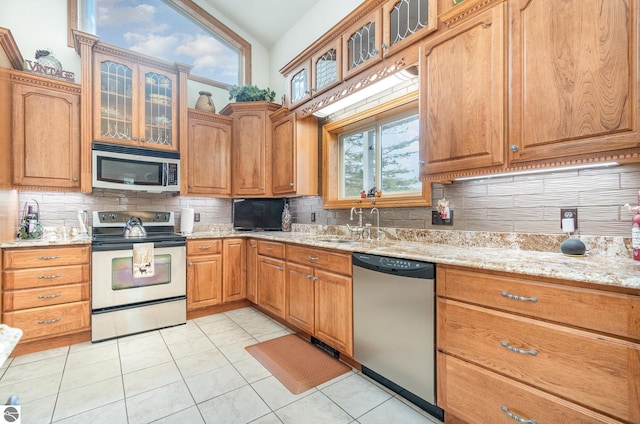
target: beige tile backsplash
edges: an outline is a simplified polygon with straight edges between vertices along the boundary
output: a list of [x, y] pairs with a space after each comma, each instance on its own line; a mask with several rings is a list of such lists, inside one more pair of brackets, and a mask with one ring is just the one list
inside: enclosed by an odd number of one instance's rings
[[[442, 197], [447, 197], [454, 212], [454, 226], [431, 226], [431, 207], [380, 209], [380, 223], [382, 227], [551, 234], [560, 234], [560, 208], [578, 208], [578, 234], [587, 235], [630, 237], [631, 214], [621, 206], [627, 203], [635, 204], [640, 186], [640, 163], [609, 168], [546, 173], [526, 176], [500, 177], [458, 182], [448, 185], [432, 184], [433, 205]], [[231, 200], [122, 191], [96, 190], [93, 194], [26, 191], [0, 191], [0, 205], [4, 222], [12, 222], [17, 227], [25, 202], [34, 198], [40, 205], [40, 218], [43, 225], [49, 227], [77, 227], [77, 210], [156, 210], [176, 212], [178, 225], [180, 208], [189, 205], [201, 214], [201, 224], [231, 224]], [[293, 222], [304, 224], [311, 224], [311, 211], [316, 213], [316, 224], [331, 225], [343, 225], [349, 221], [349, 210], [323, 210], [320, 196], [291, 199]], [[365, 221], [375, 225], [375, 217], [365, 211]]]

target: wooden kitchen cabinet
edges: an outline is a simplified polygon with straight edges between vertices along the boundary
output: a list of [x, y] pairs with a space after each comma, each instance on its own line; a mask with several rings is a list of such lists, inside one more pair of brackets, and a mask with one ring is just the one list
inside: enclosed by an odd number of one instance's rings
[[7, 96], [6, 101], [11, 100], [11, 138], [12, 142], [11, 161], [12, 169], [11, 186], [21, 189], [28, 188], [51, 190], [75, 191], [80, 189], [80, 85], [16, 71], [12, 71], [10, 75], [11, 87], [11, 96]]
[[345, 31], [342, 37], [343, 67], [342, 73], [345, 80], [378, 62], [382, 59], [382, 10], [377, 8], [360, 19]]
[[613, 152], [623, 153], [637, 150], [640, 145], [638, 110], [640, 103], [638, 88], [640, 82], [639, 51], [637, 32], [640, 25], [637, 0], [619, 0], [606, 2], [575, 0], [556, 2], [533, 0], [511, 2], [509, 35], [511, 47], [510, 66], [509, 162], [516, 164], [532, 161], [559, 163], [561, 158], [607, 157]]
[[252, 238], [247, 240], [246, 257], [246, 266], [247, 298], [250, 302], [257, 303], [258, 287], [258, 240]]
[[353, 356], [353, 311], [352, 300], [353, 294], [351, 272], [351, 255], [321, 249], [290, 245], [287, 248], [287, 280], [286, 319], [289, 323], [351, 357]]
[[183, 194], [195, 196], [202, 196], [229, 197], [231, 193], [231, 154], [232, 120], [228, 117], [206, 112], [194, 110], [188, 110], [188, 141], [185, 146], [181, 146], [183, 158], [187, 158], [182, 164], [182, 173], [186, 175]]
[[232, 150], [232, 195], [240, 197], [267, 197], [271, 195], [271, 171], [272, 127], [269, 115], [281, 107], [277, 104], [266, 102], [235, 102], [227, 104], [220, 114], [231, 116], [233, 121]]
[[[90, 328], [90, 245], [73, 247], [7, 249], [2, 251], [3, 264], [2, 269], [2, 321], [8, 325], [22, 329], [24, 333], [15, 354], [30, 352], [29, 348], [21, 352], [20, 348], [35, 342], [46, 348], [58, 346], [55, 339], [64, 336], [80, 336], [85, 332], [88, 341]], [[65, 339], [61, 344], [68, 343], [69, 339]]]
[[187, 71], [177, 65], [141, 56], [134, 55], [122, 49], [97, 43], [93, 48], [93, 140], [156, 149], [177, 151], [179, 147], [178, 138], [179, 119], [185, 115], [180, 113], [178, 99], [180, 74]]
[[437, 29], [437, 0], [390, 0], [385, 3], [382, 8], [382, 14], [383, 28], [382, 35], [383, 39], [382, 48], [384, 57], [390, 56], [431, 33]]
[[309, 196], [318, 195], [318, 130], [316, 118], [312, 116], [303, 119], [297, 118], [296, 113], [289, 113], [285, 107], [271, 114], [273, 136], [272, 137], [272, 175], [271, 182], [273, 196]]
[[257, 305], [281, 319], [285, 318], [286, 287], [285, 256], [285, 245], [282, 243], [259, 240], [258, 245], [257, 274], [258, 274], [257, 291]]
[[[568, 422], [561, 417], [583, 417], [578, 422], [612, 422], [606, 415], [625, 422], [636, 422], [640, 417], [640, 381], [637, 377], [637, 368], [640, 361], [640, 297], [564, 285], [552, 280], [543, 281], [507, 274], [490, 274], [479, 271], [440, 265], [437, 276], [437, 295], [439, 370], [438, 406], [470, 423], [487, 419], [483, 412], [490, 405], [494, 405], [488, 416], [502, 416], [501, 420], [509, 420], [508, 414], [498, 404], [519, 417], [543, 422], [552, 410], [555, 414], [549, 422]], [[489, 402], [479, 409], [471, 402], [460, 400], [480, 391]], [[460, 375], [468, 371], [471, 377], [463, 382]]]
[[202, 239], [198, 240], [187, 240], [187, 311], [192, 311], [203, 308], [220, 304], [223, 300], [222, 290], [223, 280], [223, 270], [222, 241], [217, 239]]
[[500, 3], [466, 22], [431, 39], [423, 45], [420, 63], [420, 82], [421, 161], [425, 163], [421, 170], [421, 177], [444, 172], [469, 170], [505, 164], [506, 37], [505, 33], [506, 3]]
[[222, 302], [229, 302], [239, 300], [246, 299], [247, 295], [246, 272], [246, 246], [245, 239], [241, 238], [231, 238], [223, 240], [223, 269]]

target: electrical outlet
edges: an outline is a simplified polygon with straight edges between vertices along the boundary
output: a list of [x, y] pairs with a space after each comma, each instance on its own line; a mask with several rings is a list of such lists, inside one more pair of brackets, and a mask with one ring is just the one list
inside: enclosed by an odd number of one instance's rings
[[311, 222], [316, 222], [316, 214], [315, 212], [311, 212]]
[[200, 222], [200, 213], [194, 213], [194, 222]]
[[[560, 223], [561, 225], [561, 229], [566, 232], [574, 232], [578, 229], [577, 208], [561, 208], [560, 213], [561, 211], [561, 219]], [[565, 225], [563, 225], [563, 220], [573, 220], [573, 227], [572, 231], [565, 231]], [[571, 229], [569, 222], [569, 229]]]
[[432, 211], [432, 225], [453, 225], [453, 211], [451, 208], [449, 211], [449, 217], [446, 219], [442, 219], [442, 217], [439, 211]]

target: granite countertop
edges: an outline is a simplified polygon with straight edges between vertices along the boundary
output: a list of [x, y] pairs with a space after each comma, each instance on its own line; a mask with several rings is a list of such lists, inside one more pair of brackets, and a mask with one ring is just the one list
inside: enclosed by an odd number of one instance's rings
[[[354, 240], [339, 226], [293, 225], [294, 232], [238, 232], [225, 225], [198, 229], [186, 239], [244, 237], [300, 244], [349, 252], [357, 252], [498, 271], [522, 274], [537, 277], [554, 278], [625, 289], [638, 290], [640, 295], [640, 262], [632, 260], [628, 247], [629, 241], [621, 238], [599, 237], [580, 237], [587, 246], [587, 255], [577, 257], [567, 256], [558, 251], [563, 235], [546, 235], [457, 231], [397, 229], [382, 229], [383, 240], [364, 241]], [[69, 236], [0, 242], [0, 248], [38, 247], [91, 244], [90, 237]], [[349, 242], [322, 241], [328, 239], [349, 239]]]
[[[284, 232], [240, 232], [217, 230], [199, 232], [189, 235], [187, 239], [210, 238], [245, 237], [284, 242], [295, 243], [349, 252], [357, 252], [401, 258], [410, 259], [489, 270], [508, 272], [540, 277], [554, 278], [635, 290], [640, 290], [640, 263], [622, 254], [606, 254], [594, 246], [585, 256], [568, 256], [556, 251], [547, 251], [525, 250], [517, 247], [511, 234], [490, 233], [494, 243], [486, 241], [478, 243], [474, 246], [436, 243], [423, 240], [391, 239], [370, 242], [355, 240], [348, 242], [321, 241], [328, 239], [349, 239], [343, 234], [320, 234], [306, 231]], [[545, 244], [549, 242], [548, 238], [543, 238], [540, 243]], [[496, 244], [508, 247], [495, 247]], [[471, 232], [458, 232], [462, 234]]]

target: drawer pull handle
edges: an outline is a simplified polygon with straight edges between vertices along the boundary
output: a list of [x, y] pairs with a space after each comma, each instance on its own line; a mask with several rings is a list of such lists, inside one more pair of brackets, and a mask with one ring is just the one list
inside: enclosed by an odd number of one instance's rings
[[312, 256], [308, 256], [308, 260], [311, 261], [316, 261], [320, 258]]
[[38, 276], [38, 279], [53, 279], [61, 277], [61, 274], [55, 274], [53, 275], [46, 275]]
[[271, 247], [266, 247], [265, 250], [269, 251], [273, 251], [273, 248]]
[[526, 297], [510, 294], [506, 291], [502, 291], [501, 294], [502, 296], [513, 300], [524, 301], [529, 301], [533, 303], [537, 302], [538, 299], [535, 297]]
[[520, 417], [517, 415], [512, 413], [505, 405], [501, 406], [501, 410], [506, 414], [512, 419], [518, 422], [522, 423], [533, 424], [537, 424], [537, 421], [533, 419], [527, 419]]
[[37, 298], [40, 299], [50, 299], [59, 297], [62, 295], [59, 293], [55, 293], [57, 294], [43, 295], [38, 295]]
[[61, 321], [61, 319], [59, 316], [58, 318], [46, 320], [42, 320], [38, 321], [38, 324], [41, 325], [46, 324], [52, 324]]
[[52, 256], [40, 256], [39, 255], [38, 260], [50, 260], [59, 259], [60, 257], [59, 255], [56, 255]]
[[199, 249], [204, 250], [210, 249], [213, 247], [210, 245], [202, 245], [204, 246], [199, 246]]
[[532, 349], [522, 349], [514, 347], [510, 345], [506, 342], [501, 340], [500, 345], [513, 352], [521, 354], [529, 354], [533, 356], [537, 356], [537, 351]]

